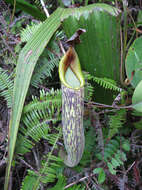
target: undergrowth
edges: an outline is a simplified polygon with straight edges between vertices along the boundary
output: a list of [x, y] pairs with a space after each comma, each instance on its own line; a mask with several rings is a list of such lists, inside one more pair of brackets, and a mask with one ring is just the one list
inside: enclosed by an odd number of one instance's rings
[[[141, 136], [142, 126], [142, 114], [134, 110], [120, 109], [118, 106], [129, 105], [131, 101], [131, 94], [127, 90], [131, 92], [131, 88], [117, 84], [117, 82], [109, 78], [101, 78], [93, 76], [89, 73], [84, 72], [85, 82], [85, 96], [84, 100], [85, 104], [84, 117], [85, 145], [84, 153], [79, 165], [73, 168], [68, 168], [60, 157], [60, 149], [64, 147], [63, 143], [61, 119], [62, 115], [62, 105], [61, 98], [62, 94], [58, 77], [58, 64], [62, 54], [60, 44], [61, 41], [64, 45], [66, 37], [61, 29], [54, 36], [40, 57], [35, 68], [31, 81], [29, 92], [23, 109], [16, 144], [15, 155], [13, 165], [20, 167], [20, 170], [12, 170], [18, 172], [17, 179], [20, 175], [20, 182], [16, 179], [19, 183], [18, 189], [23, 190], [36, 190], [40, 189], [59, 190], [67, 189], [72, 190], [81, 190], [85, 189], [96, 190], [113, 190], [117, 189], [122, 190], [129, 190], [136, 189], [139, 184], [141, 176], [141, 171], [142, 140]], [[4, 26], [0, 28], [2, 39], [12, 39], [11, 42], [13, 42], [13, 36], [16, 40], [16, 43], [4, 43], [5, 41], [1, 44], [0, 57], [2, 58], [0, 66], [0, 101], [5, 101], [6, 109], [11, 110], [13, 104], [12, 100], [16, 62], [17, 56], [22, 48], [36, 31], [42, 22], [37, 22], [33, 19], [25, 17], [28, 22], [23, 21], [23, 18], [15, 21], [17, 27], [21, 28], [20, 35], [20, 41], [16, 35], [16, 27], [12, 28], [12, 22], [10, 28], [8, 35], [4, 27], [8, 27], [5, 16], [0, 16], [0, 26]], [[103, 88], [116, 93], [120, 97], [117, 103], [113, 106], [105, 105], [104, 107], [93, 104], [95, 102], [94, 97], [96, 84]], [[41, 8], [39, 1], [33, 1], [37, 7]], [[1, 159], [6, 159], [5, 155], [1, 155]], [[25, 163], [22, 166], [18, 163]], [[24, 24], [25, 30], [21, 25]], [[123, 91], [126, 94], [123, 96]], [[2, 50], [6, 48], [6, 51]], [[78, 2], [83, 3], [83, 1]]]

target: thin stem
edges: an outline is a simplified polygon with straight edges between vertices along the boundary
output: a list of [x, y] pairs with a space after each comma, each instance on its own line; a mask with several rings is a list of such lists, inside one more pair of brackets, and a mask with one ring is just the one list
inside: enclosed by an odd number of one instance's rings
[[127, 0], [122, 0], [124, 13], [124, 47], [123, 45], [124, 49], [124, 53], [123, 51], [124, 55], [123, 59], [124, 58], [125, 58], [126, 51], [127, 39], [127, 2], [128, 4]]
[[66, 53], [64, 48], [63, 45], [59, 39], [59, 46], [63, 54], [65, 54]]
[[42, 6], [45, 13], [48, 19], [49, 15], [50, 16], [48, 11], [43, 0], [40, 0]]
[[89, 5], [88, 4], [88, 1], [90, 0], [85, 0], [85, 6]]
[[123, 106], [109, 105], [103, 104], [95, 102], [89, 101], [91, 102], [84, 103], [87, 105], [92, 107], [93, 106], [99, 107], [102, 108], [108, 108], [121, 109], [132, 109], [133, 108], [132, 105], [128, 106]]
[[120, 38], [121, 48], [120, 52], [121, 50], [121, 56], [120, 69], [120, 81], [123, 86], [125, 86], [124, 79], [123, 80], [124, 72], [124, 68], [123, 64], [124, 60], [123, 55], [124, 57], [123, 53], [123, 49], [124, 51], [123, 46], [123, 40], [122, 33], [122, 29], [120, 26]]
[[16, 0], [14, 0], [13, 9], [11, 17], [9, 27], [8, 25], [8, 30], [7, 30], [9, 34], [10, 26], [13, 20], [16, 7]]
[[122, 35], [122, 30], [120, 27], [120, 32], [121, 48], [121, 58], [120, 73], [120, 81], [123, 86], [126, 86], [124, 82], [123, 75], [124, 77], [124, 63], [126, 54], [127, 42], [127, 0], [122, 0], [124, 13], [124, 24], [123, 29], [124, 27], [123, 32], [123, 38]]
[[95, 175], [96, 174], [91, 174], [89, 175], [84, 177], [72, 183], [67, 185], [67, 186], [64, 187], [64, 189], [66, 189], [82, 181], [86, 180], [86, 179], [91, 177]]

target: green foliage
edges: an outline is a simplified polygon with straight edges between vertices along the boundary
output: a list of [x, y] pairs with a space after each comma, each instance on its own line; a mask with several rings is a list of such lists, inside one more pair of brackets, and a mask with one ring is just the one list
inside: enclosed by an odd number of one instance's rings
[[[94, 147], [95, 147], [97, 139], [96, 141], [96, 138], [95, 131], [93, 127], [91, 126], [90, 119], [84, 119], [85, 136], [85, 145], [84, 152], [82, 158], [80, 162], [81, 165], [85, 167], [86, 165], [90, 163], [90, 160], [92, 160], [93, 154], [95, 151]], [[80, 165], [79, 167], [77, 166], [78, 167], [78, 171], [81, 170]], [[93, 134], [93, 139], [92, 137]]]
[[64, 190], [64, 188], [66, 184], [66, 179], [61, 173], [58, 177], [58, 180], [56, 184], [53, 188], [49, 188], [49, 190], [56, 190], [61, 189], [59, 190]]
[[136, 87], [134, 93], [133, 92], [132, 103], [133, 103], [132, 107], [137, 111], [142, 112], [142, 80], [141, 80]]
[[142, 48], [142, 37], [140, 37], [136, 39], [130, 47], [128, 51], [128, 53], [126, 59], [126, 72], [127, 76], [131, 83], [133, 87], [136, 87], [138, 84], [142, 79], [142, 71], [141, 67], [142, 63], [142, 56], [141, 52]]
[[[44, 90], [40, 91], [40, 97], [33, 97], [33, 101], [32, 101], [27, 105], [24, 108], [22, 118], [22, 123], [20, 129], [19, 127], [19, 131], [16, 144], [16, 153], [19, 154], [25, 154], [25, 153], [30, 151], [30, 149], [34, 146], [35, 142], [39, 142], [39, 140], [43, 138], [47, 140], [51, 143], [54, 141], [54, 134], [50, 134], [51, 129], [50, 128], [51, 121], [54, 127], [57, 121], [61, 120], [60, 110], [61, 108], [61, 93], [59, 90], [55, 91], [53, 89], [49, 92], [45, 92]], [[58, 128], [56, 128], [56, 133], [58, 133]]]
[[98, 174], [98, 180], [99, 184], [102, 184], [105, 180], [106, 176], [104, 171], [103, 168], [97, 168], [93, 170], [94, 175], [95, 174]]
[[[115, 139], [111, 139], [105, 146], [104, 151], [104, 162], [106, 163], [109, 170], [111, 174], [116, 175], [116, 171], [117, 167], [121, 167], [119, 166], [124, 165], [124, 161], [128, 160], [127, 159], [125, 151], [129, 151], [130, 149], [129, 141], [127, 139], [126, 141], [124, 137], [118, 137], [118, 135]], [[99, 160], [103, 160], [103, 158], [101, 154], [99, 153], [96, 155]], [[121, 150], [120, 148], [121, 146]]]
[[108, 78], [101, 78], [90, 75], [92, 74], [87, 74], [87, 79], [90, 80], [94, 81], [95, 82], [101, 86], [102, 87], [106, 89], [112, 90], [115, 91], [120, 92], [123, 90], [117, 86], [116, 81]]
[[[56, 66], [57, 68], [59, 61], [59, 57], [56, 57], [58, 56], [54, 54], [50, 51], [46, 49], [45, 49], [43, 53], [40, 58], [35, 67], [33, 77], [32, 75], [31, 83], [33, 86], [38, 88], [38, 87], [44, 83], [45, 83], [44, 81], [46, 80], [46, 84], [47, 84], [49, 76], [50, 77], [54, 78], [53, 77], [52, 73]], [[56, 41], [54, 44], [52, 41], [51, 49], [52, 47], [57, 54], [59, 51], [59, 46], [58, 48]]]
[[28, 174], [24, 179], [22, 183], [22, 185], [21, 190], [31, 190], [34, 185], [36, 181], [35, 173], [31, 172], [33, 171], [27, 170]]
[[47, 44], [53, 35], [60, 25], [61, 23], [60, 18], [63, 13], [62, 14], [62, 9], [57, 9], [38, 29], [34, 34], [32, 37], [24, 47], [20, 53], [16, 69], [16, 74], [13, 91], [13, 101], [14, 103], [12, 109], [11, 120], [9, 128], [10, 128], [9, 138], [8, 149], [8, 162], [6, 171], [5, 184], [4, 189], [7, 190], [8, 188], [8, 184], [11, 166], [16, 142], [17, 134], [19, 126], [21, 116], [26, 96], [30, 83], [30, 82], [34, 68], [39, 57], [41, 55]]
[[[59, 56], [58, 56], [60, 52], [59, 46], [58, 46], [56, 41], [54, 39], [49, 43], [48, 47], [49, 49], [45, 48], [43, 52], [36, 64], [33, 75], [31, 81], [31, 83], [34, 87], [39, 88], [39, 85], [42, 85], [44, 80], [45, 78], [47, 84], [47, 78], [52, 76], [51, 74], [54, 69], [54, 68], [58, 66], [59, 58]], [[32, 36], [42, 24], [41, 21], [39, 24], [31, 23], [31, 25], [29, 25], [24, 29], [22, 30], [21, 35], [21, 42], [28, 42]], [[52, 53], [52, 50], [53, 48], [55, 53]]]
[[67, 189], [70, 190], [85, 190], [85, 185], [84, 187], [81, 185], [74, 185], [71, 187]]
[[[20, 9], [29, 14], [33, 16], [34, 18], [44, 21], [46, 18], [45, 14], [33, 5], [24, 0], [16, 0], [16, 8], [19, 9]], [[14, 5], [14, 1], [12, 0], [6, 0], [6, 2], [11, 4]]]
[[[82, 69], [88, 72], [92, 75], [96, 77], [104, 78], [108, 78], [119, 82], [119, 74], [118, 69], [119, 71], [120, 55], [120, 37], [119, 33], [120, 21], [120, 11], [117, 9], [114, 10], [114, 7], [108, 6], [106, 4], [96, 3], [96, 6], [93, 11], [88, 12], [84, 12], [77, 17], [76, 17], [75, 13], [71, 16], [64, 20], [63, 25], [64, 31], [69, 39], [79, 28], [83, 28], [87, 31], [80, 36], [81, 42], [75, 48], [78, 54], [80, 61]], [[95, 93], [95, 97], [96, 101], [106, 103], [105, 101], [106, 99], [112, 102], [112, 93], [108, 95], [107, 92], [98, 87]], [[107, 93], [107, 98], [105, 97]]]
[[31, 177], [34, 177], [34, 178], [32, 178], [34, 182], [34, 179], [35, 178], [36, 180], [34, 184], [33, 182], [33, 188], [32, 186], [31, 189], [36, 190], [38, 189], [40, 185], [45, 184], [51, 183], [55, 181], [58, 177], [59, 174], [60, 176], [60, 170], [62, 170], [63, 164], [63, 162], [59, 157], [52, 155], [54, 149], [58, 147], [57, 146], [56, 144], [59, 139], [61, 136], [61, 129], [59, 129], [58, 134], [54, 135], [54, 139], [52, 135], [52, 143], [50, 140], [49, 143], [51, 142], [52, 144], [52, 148], [51, 152], [42, 158], [41, 162], [41, 166], [38, 172], [37, 172], [30, 170], [29, 171], [28, 175], [26, 176], [24, 181], [23, 182], [23, 187], [27, 185], [26, 183], [28, 183]]
[[[16, 70], [17, 70], [13, 97], [13, 84], [12, 75], [9, 76], [5, 70], [0, 68], [0, 95], [4, 97], [10, 109], [12, 105], [12, 117], [11, 120], [13, 123], [10, 127], [10, 139], [15, 140], [16, 138], [19, 123], [20, 121], [20, 126], [17, 140], [15, 153], [23, 156], [25, 153], [30, 152], [34, 145], [40, 142], [43, 138], [52, 148], [51, 152], [45, 156], [41, 157], [40, 162], [40, 168], [33, 170], [28, 170], [28, 173], [23, 181], [21, 190], [26, 190], [47, 188], [48, 184], [51, 190], [65, 189], [64, 188], [67, 184], [63, 171], [64, 166], [63, 162], [59, 157], [52, 154], [54, 149], [57, 149], [57, 142], [61, 136], [61, 128], [60, 124], [61, 118], [61, 91], [50, 90], [46, 88], [49, 84], [48, 77], [54, 78], [52, 71], [58, 64], [60, 56], [60, 50], [55, 39], [46, 47], [47, 42], [50, 40], [55, 31], [68, 14], [70, 9], [66, 11], [63, 9], [53, 15], [43, 23], [37, 25], [33, 24], [22, 31], [21, 41], [27, 43], [21, 53], [18, 61]], [[103, 134], [105, 141], [100, 153], [96, 157], [96, 152], [100, 147], [96, 150], [97, 138], [93, 127], [88, 118], [84, 119], [86, 142], [83, 158], [80, 163], [74, 170], [84, 172], [84, 168], [92, 166], [94, 162], [98, 162], [97, 168], [94, 169], [94, 173], [98, 175], [98, 180], [99, 184], [104, 183], [107, 178], [108, 173], [105, 170], [109, 170], [112, 174], [116, 174], [116, 180], [118, 176], [116, 173], [117, 169], [121, 167], [127, 159], [126, 152], [130, 152], [130, 146], [129, 141], [124, 139], [123, 127], [125, 122], [125, 127], [128, 130], [126, 114], [126, 110], [117, 110], [110, 114], [106, 113], [104, 119], [102, 116], [103, 110], [102, 113], [98, 107], [96, 112], [100, 113], [100, 124], [101, 124], [109, 118], [107, 133]], [[104, 68], [98, 71], [101, 73], [98, 77], [88, 75], [85, 90], [85, 100], [89, 101], [92, 99], [94, 91], [94, 83], [106, 89], [119, 92], [122, 92], [122, 89], [118, 87], [116, 81], [112, 80], [110, 76], [102, 76]], [[30, 82], [30, 78], [32, 86], [36, 87], [36, 92], [39, 93], [37, 89], [41, 84], [48, 92], [40, 91], [40, 98], [33, 96], [33, 100], [31, 101], [23, 108], [26, 95]], [[84, 14], [86, 23], [91, 11], [91, 15], [94, 9], [85, 8], [86, 9], [79, 8], [69, 12], [73, 15], [82, 19], [82, 15]], [[101, 37], [96, 40], [100, 40], [101, 44], [99, 52], [96, 55], [98, 62], [92, 62], [93, 70], [92, 68], [93, 75], [96, 71], [94, 69], [100, 60], [99, 59], [104, 47], [102, 44], [102, 39]], [[9, 155], [8, 160], [9, 164], [7, 172], [8, 173], [10, 169], [14, 148], [14, 143], [9, 145]], [[81, 185], [75, 185], [67, 189], [74, 190], [81, 190], [86, 188]], [[140, 118], [134, 123], [133, 124], [136, 128], [141, 129], [142, 122]], [[134, 92], [133, 99], [134, 104], [137, 90], [139, 98], [141, 94], [141, 87]], [[141, 112], [141, 98], [139, 104], [132, 107]], [[109, 15], [116, 16], [114, 12], [110, 9]], [[137, 61], [140, 61], [136, 52], [135, 54]], [[112, 54], [112, 61], [114, 65], [115, 59]], [[121, 133], [122, 137], [118, 138], [119, 130]], [[101, 5], [99, 5], [96, 12], [100, 10]], [[12, 126], [17, 126], [16, 130], [13, 130]], [[14, 100], [14, 106], [12, 103], [12, 95]], [[89, 0], [85, 0], [85, 4], [87, 4]], [[87, 68], [88, 62], [84, 62]], [[98, 166], [102, 162], [104, 166]], [[100, 12], [102, 13], [104, 9], [102, 8]], [[114, 41], [116, 37], [112, 36]], [[26, 102], [30, 100], [29, 96]], [[84, 3], [84, 1], [80, 0], [80, 2]], [[101, 22], [99, 18], [97, 22]], [[104, 53], [104, 57], [108, 56]], [[105, 120], [101, 121], [101, 117]], [[103, 133], [106, 129], [102, 129]], [[17, 6], [20, 1], [18, 0]], [[83, 39], [81, 44], [84, 43]], [[101, 30], [104, 32], [101, 28], [98, 29]]]
[[0, 96], [3, 96], [7, 103], [8, 108], [11, 108], [12, 104], [13, 86], [12, 74], [10, 75], [7, 74], [9, 73], [5, 70], [1, 68], [0, 69]]
[[119, 133], [120, 128], [122, 128], [124, 123], [126, 119], [125, 116], [126, 118], [126, 110], [122, 109], [120, 110], [119, 110], [113, 115], [109, 116], [109, 128], [108, 137], [106, 138], [110, 139], [115, 135]]
[[85, 80], [84, 93], [84, 99], [87, 101], [91, 101], [92, 97], [93, 99], [94, 88], [91, 83], [90, 84], [89, 77], [91, 75], [87, 74], [89, 73], [83, 72]]
[[[19, 57], [16, 69], [16, 75], [14, 84], [13, 95], [13, 101], [14, 103], [12, 109], [11, 120], [9, 128], [10, 128], [9, 138], [8, 149], [8, 163], [6, 171], [5, 184], [4, 190], [8, 190], [8, 184], [11, 166], [16, 142], [17, 134], [19, 126], [21, 116], [26, 96], [30, 83], [31, 78], [36, 64], [39, 57], [41, 55], [47, 44], [55, 32], [59, 27], [64, 19], [72, 15], [72, 9], [66, 9], [58, 8], [36, 31], [22, 50], [19, 56]], [[74, 14], [77, 18], [81, 13], [88, 11], [94, 10], [94, 7], [102, 7], [104, 11], [105, 10], [106, 10], [112, 15], [116, 15], [116, 13], [112, 7], [105, 5], [89, 5], [91, 6], [80, 8], [76, 8], [74, 12]], [[23, 8], [30, 8], [29, 3], [27, 6], [24, 0]], [[16, 5], [20, 4], [20, 0], [16, 4]], [[36, 9], [34, 13], [37, 13]], [[33, 10], [33, 6], [31, 9]]]
[[21, 37], [21, 42], [28, 42], [32, 36], [37, 30], [40, 26], [41, 28], [42, 22], [38, 23], [39, 24], [35, 23], [31, 23], [31, 25], [27, 25], [27, 27], [22, 30], [20, 35]]
[[[48, 167], [47, 162], [47, 160], [49, 156], [48, 154], [46, 157], [42, 159], [41, 163], [41, 167], [39, 171], [37, 172], [30, 170], [28, 170], [28, 174], [27, 175], [24, 179], [22, 183], [22, 187], [21, 190], [25, 190], [28, 185], [31, 179], [33, 183], [30, 183], [31, 186], [29, 187], [32, 189], [38, 189], [40, 186], [41, 185], [42, 185], [54, 182], [57, 178], [58, 180], [58, 181], [56, 185], [58, 188], [59, 186], [63, 188], [65, 184], [65, 177], [59, 173], [58, 175], [58, 170], [62, 169], [63, 166], [62, 161], [60, 158], [52, 155], [52, 157], [50, 154], [50, 162]], [[39, 182], [38, 179], [40, 176], [40, 180]], [[44, 167], [44, 172], [42, 172], [43, 170]], [[36, 184], [36, 188], [35, 188], [35, 184]], [[38, 183], [36, 182], [38, 181]], [[57, 136], [56, 137], [57, 139]]]

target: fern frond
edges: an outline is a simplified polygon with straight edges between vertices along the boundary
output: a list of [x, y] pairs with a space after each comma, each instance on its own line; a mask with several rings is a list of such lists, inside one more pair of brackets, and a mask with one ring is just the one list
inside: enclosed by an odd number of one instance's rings
[[[43, 83], [46, 78], [46, 84], [48, 84], [48, 78], [51, 77], [53, 78], [52, 73], [54, 69], [54, 68], [58, 66], [60, 55], [59, 57], [60, 53], [60, 50], [57, 43], [55, 41], [51, 41], [49, 45], [48, 44], [48, 48], [51, 50], [45, 49], [44, 51], [42, 55], [41, 55], [39, 60], [38, 61], [34, 70], [34, 73], [31, 80], [31, 83], [34, 87], [39, 88], [39, 85], [43, 84]], [[55, 53], [52, 52], [52, 48], [53, 49]]]
[[[22, 119], [24, 126], [22, 124], [20, 128], [17, 139], [16, 148], [16, 153], [23, 154], [30, 151], [30, 149], [34, 146], [35, 142], [37, 142], [41, 139], [43, 138], [47, 140], [52, 144], [54, 140], [54, 136], [49, 133], [51, 129], [50, 128], [51, 121], [53, 125], [58, 121], [61, 120], [61, 116], [60, 112], [61, 108], [61, 93], [58, 89], [57, 91], [51, 90], [51, 93], [43, 91], [40, 91], [40, 98], [34, 97], [32, 102], [29, 103], [24, 109]], [[56, 130], [57, 132], [58, 134], [58, 130]]]
[[[41, 10], [43, 10], [43, 7], [40, 0], [32, 0], [32, 1], [36, 7], [40, 9]], [[53, 1], [51, 0], [45, 0], [47, 1], [44, 0], [45, 5], [47, 8], [47, 9], [52, 7], [52, 5]]]
[[118, 87], [115, 81], [111, 79], [107, 78], [103, 78], [95, 77], [89, 74], [87, 74], [87, 76], [88, 80], [92, 80], [98, 84], [99, 85], [106, 89], [112, 90], [115, 91], [120, 92], [123, 90], [119, 87]]
[[[54, 68], [58, 66], [59, 60], [59, 56], [56, 56], [59, 54], [60, 50], [57, 43], [53, 40], [51, 40], [51, 41], [48, 45], [49, 48], [50, 46], [51, 51], [47, 50], [49, 49], [45, 49], [37, 63], [35, 67], [33, 75], [31, 81], [31, 83], [34, 87], [39, 88], [39, 84], [42, 84], [43, 80], [49, 78], [47, 77], [52, 77], [52, 72], [54, 69]], [[24, 42], [28, 42], [32, 36], [37, 30], [41, 25], [42, 23], [40, 22], [39, 24], [31, 23], [31, 25], [29, 25], [24, 29], [21, 32], [21, 41]], [[52, 49], [54, 49], [54, 52], [57, 54], [52, 53]], [[58, 33], [55, 34], [58, 35]], [[47, 84], [47, 81], [46, 82]]]
[[[48, 167], [46, 167], [41, 180], [43, 184], [51, 183], [55, 181], [55, 179], [59, 179], [58, 180], [56, 184], [53, 188], [48, 188], [51, 190], [59, 190], [57, 189], [63, 190], [66, 184], [66, 180], [64, 176], [60, 173], [61, 174], [57, 175], [58, 168], [59, 170], [62, 166], [62, 162], [59, 157], [56, 157], [56, 162], [54, 157], [54, 160], [52, 160], [53, 163], [57, 163], [53, 165], [55, 166], [50, 165], [52, 166]], [[33, 171], [29, 170], [28, 169], [28, 173], [27, 175], [24, 179], [22, 183], [22, 185], [21, 190], [29, 190], [33, 189], [36, 182], [37, 182], [37, 179], [41, 174], [39, 170], [39, 175]], [[40, 186], [40, 183], [37, 184], [37, 190]], [[45, 159], [44, 161], [43, 166], [44, 168], [45, 163]]]
[[[104, 149], [104, 160], [106, 163], [111, 174], [115, 175], [116, 173], [116, 168], [122, 165], [124, 165], [124, 161], [128, 160], [127, 159], [127, 157], [125, 151], [126, 151], [125, 146], [123, 146], [126, 142], [129, 147], [129, 142], [123, 137], [118, 137], [118, 136], [114, 139], [110, 140], [108, 144], [107, 143]], [[99, 160], [103, 160], [102, 156], [100, 153], [96, 155]], [[122, 146], [120, 150], [120, 148], [121, 144]]]
[[59, 133], [56, 136], [54, 143], [51, 150], [47, 156], [42, 161], [41, 165], [42, 167], [41, 166], [39, 173], [41, 174], [38, 177], [36, 182], [33, 188], [33, 190], [35, 190], [40, 182], [45, 183], [54, 182], [58, 175], [58, 169], [61, 169], [63, 166], [63, 160], [60, 160], [62, 159], [53, 155], [52, 154], [54, 149], [55, 149], [57, 142], [61, 136], [62, 135], [62, 131], [60, 127]]
[[31, 80], [31, 84], [35, 87], [38, 88], [40, 83], [41, 85], [42, 83], [42, 82], [45, 78], [52, 77], [52, 76], [51, 72], [53, 71], [55, 67], [57, 67], [59, 60], [58, 58], [52, 55], [51, 54], [50, 52], [49, 57], [50, 57], [49, 59], [46, 57], [42, 57], [44, 58], [39, 60], [41, 61], [38, 61], [37, 65], [36, 65], [34, 73], [35, 73], [32, 78]]
[[49, 188], [49, 190], [56, 190], [61, 189], [59, 190], [64, 190], [64, 188], [66, 184], [66, 179], [61, 173], [58, 177], [58, 180], [56, 184], [53, 188]]
[[35, 23], [31, 23], [31, 25], [27, 25], [27, 27], [21, 31], [20, 38], [21, 36], [21, 42], [28, 42], [32, 36], [42, 24], [42, 22], [38, 23], [39, 24]]
[[40, 0], [32, 0], [32, 1], [36, 7], [40, 9], [41, 10], [42, 10], [42, 6]]
[[55, 108], [59, 107], [60, 109], [61, 105], [61, 90], [56, 90], [52, 89], [48, 92], [45, 92], [45, 90], [40, 90], [40, 97], [34, 97], [34, 96], [32, 97], [33, 101], [32, 101], [27, 105], [24, 107], [23, 112], [24, 114], [28, 114], [27, 113], [32, 111], [45, 109], [49, 107], [50, 108], [55, 107]]
[[122, 109], [120, 110], [118, 110], [115, 115], [113, 115], [109, 116], [109, 126], [108, 139], [110, 139], [119, 132], [119, 130], [123, 125], [125, 121], [126, 111], [127, 110]]
[[9, 108], [11, 108], [12, 104], [13, 87], [13, 80], [11, 79], [11, 75], [8, 75], [7, 73], [4, 69], [0, 68], [0, 96], [3, 96], [4, 98], [7, 102], [8, 109]]
[[[36, 178], [35, 173], [31, 172], [33, 171], [28, 170], [28, 174], [24, 179], [22, 182], [22, 188], [21, 186], [20, 190], [31, 190], [33, 187], [36, 181]], [[38, 186], [37, 190], [39, 188]]]
[[63, 176], [62, 176], [60, 171], [63, 169], [63, 162], [60, 157], [56, 156], [52, 154], [54, 149], [56, 148], [57, 141], [58, 141], [62, 134], [61, 127], [56, 135], [55, 132], [53, 137], [51, 133], [50, 135], [52, 136], [52, 142], [51, 144], [53, 145], [51, 150], [45, 157], [44, 155], [41, 161], [41, 167], [38, 172], [38, 173], [34, 171], [30, 170], [28, 170], [28, 174], [23, 181], [22, 185], [22, 189], [20, 190], [25, 190], [27, 184], [27, 187], [30, 179], [34, 182], [31, 184], [30, 182], [30, 188], [34, 190], [39, 188], [42, 182], [42, 184], [45, 184], [51, 183], [53, 182], [60, 177], [62, 177], [59, 179], [63, 182], [61, 183], [57, 183], [57, 185], [62, 185], [63, 188], [65, 186], [63, 178], [65, 177]]

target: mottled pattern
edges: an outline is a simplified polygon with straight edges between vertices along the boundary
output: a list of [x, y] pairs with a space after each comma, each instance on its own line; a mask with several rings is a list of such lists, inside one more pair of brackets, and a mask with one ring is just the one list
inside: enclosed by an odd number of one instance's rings
[[73, 90], [75, 89], [68, 88], [62, 84], [62, 118], [63, 134], [65, 146], [67, 152], [67, 156], [64, 159], [65, 164], [69, 166], [69, 167], [73, 167], [78, 164], [82, 156], [84, 148], [84, 141], [85, 143], [84, 135], [83, 122], [84, 102], [84, 89], [83, 87], [78, 90]]

